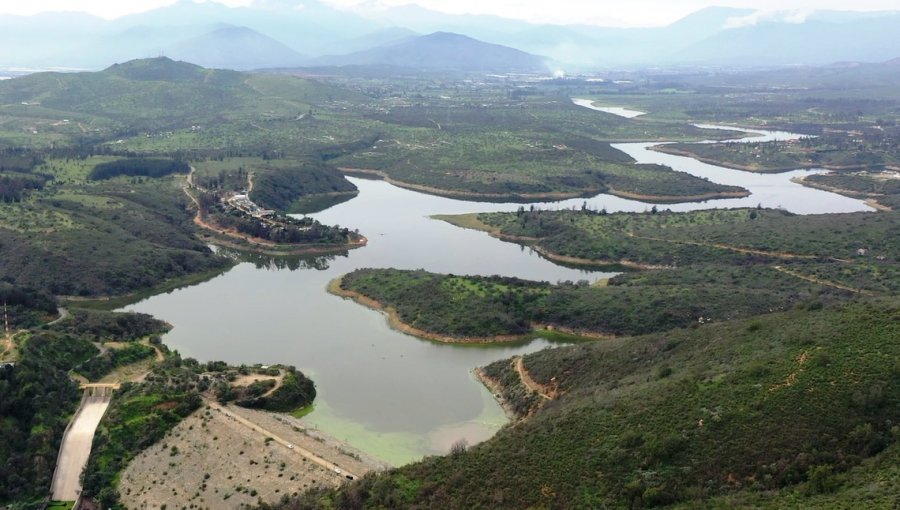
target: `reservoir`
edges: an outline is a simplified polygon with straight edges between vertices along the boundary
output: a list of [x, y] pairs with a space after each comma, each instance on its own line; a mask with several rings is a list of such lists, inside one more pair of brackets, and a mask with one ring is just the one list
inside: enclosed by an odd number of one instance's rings
[[[426, 341], [391, 330], [382, 314], [325, 292], [329, 280], [361, 267], [390, 267], [459, 274], [502, 275], [554, 282], [564, 280], [598, 280], [612, 273], [559, 266], [542, 258], [529, 249], [431, 219], [430, 215], [491, 211], [516, 211], [522, 204], [474, 202], [437, 197], [395, 187], [382, 181], [350, 178], [360, 191], [358, 197], [313, 215], [320, 222], [357, 229], [370, 240], [367, 246], [336, 256], [270, 258], [242, 255], [240, 264], [207, 282], [148, 298], [126, 309], [153, 315], [175, 326], [162, 340], [185, 357], [234, 363], [292, 364], [314, 379], [318, 392], [315, 408], [303, 421], [374, 456], [396, 465], [447, 451], [453, 442], [465, 438], [470, 444], [489, 438], [507, 420], [489, 392], [475, 380], [471, 370], [493, 361], [553, 346], [543, 339], [500, 345], [450, 345]], [[775, 174], [751, 174], [647, 150], [649, 144], [631, 143], [615, 145], [641, 163], [659, 163], [722, 183], [741, 185], [753, 193], [746, 198], [660, 206], [679, 211], [714, 207], [781, 206], [798, 213], [843, 212], [870, 210], [861, 201], [793, 184], [790, 178], [810, 171]], [[651, 204], [600, 194], [586, 200], [591, 207], [613, 211], [649, 211]], [[534, 205], [549, 209], [581, 207], [585, 198]]]

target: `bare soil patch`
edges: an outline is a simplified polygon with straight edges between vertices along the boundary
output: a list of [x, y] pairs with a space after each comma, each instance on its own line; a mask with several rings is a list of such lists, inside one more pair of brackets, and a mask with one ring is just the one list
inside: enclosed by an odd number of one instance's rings
[[242, 375], [230, 383], [232, 387], [247, 387], [256, 382], [268, 380], [275, 380], [275, 385], [261, 396], [265, 397], [269, 396], [277, 390], [283, 384], [284, 374], [282, 373], [276, 376], [273, 376], [261, 374]]
[[[121, 500], [129, 509], [160, 509], [164, 504], [168, 508], [235, 509], [256, 505], [258, 501], [275, 502], [285, 495], [292, 495], [314, 487], [332, 487], [348, 481], [343, 472], [339, 474], [307, 459], [297, 450], [306, 449], [358, 476], [374, 469], [382, 469], [388, 466], [305, 427], [292, 416], [227, 406], [221, 412], [205, 405], [173, 429], [164, 439], [138, 455], [123, 472], [120, 483]], [[291, 440], [294, 449], [268, 438], [266, 434], [243, 424], [231, 415], [243, 418], [281, 438]]]

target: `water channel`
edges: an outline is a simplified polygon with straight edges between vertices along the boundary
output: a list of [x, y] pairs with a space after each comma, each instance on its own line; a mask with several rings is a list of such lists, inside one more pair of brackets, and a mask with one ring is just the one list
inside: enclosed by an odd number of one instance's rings
[[[465, 438], [471, 444], [488, 438], [507, 421], [491, 395], [473, 378], [472, 369], [492, 361], [553, 346], [543, 338], [517, 344], [481, 346], [447, 345], [418, 339], [391, 330], [381, 314], [325, 292], [329, 280], [360, 267], [390, 267], [460, 274], [502, 275], [549, 281], [605, 278], [609, 273], [563, 267], [543, 259], [529, 249], [431, 219], [430, 215], [490, 211], [514, 211], [522, 204], [472, 202], [442, 198], [401, 189], [381, 181], [350, 178], [360, 191], [357, 197], [313, 216], [324, 223], [357, 228], [369, 238], [369, 245], [343, 256], [286, 259], [248, 258], [225, 273], [204, 283], [148, 298], [126, 309], [151, 314], [176, 326], [163, 341], [184, 356], [235, 363], [293, 364], [316, 380], [318, 394], [315, 410], [303, 419], [307, 424], [397, 466], [428, 454], [443, 453], [458, 439]], [[723, 183], [740, 185], [753, 191], [749, 198], [663, 206], [678, 211], [714, 207], [781, 206], [798, 213], [869, 211], [861, 201], [797, 185], [789, 179], [808, 170], [771, 175], [751, 174], [647, 150], [650, 144], [632, 143], [615, 145], [640, 162], [660, 163]], [[645, 211], [652, 205], [600, 194], [587, 200], [589, 206], [615, 211]], [[534, 205], [550, 209], [580, 207], [584, 199]], [[797, 137], [791, 134], [761, 133], [768, 137]]]

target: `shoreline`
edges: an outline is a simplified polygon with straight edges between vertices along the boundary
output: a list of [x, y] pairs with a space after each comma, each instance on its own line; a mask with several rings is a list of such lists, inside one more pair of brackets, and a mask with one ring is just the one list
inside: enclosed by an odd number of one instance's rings
[[208, 281], [224, 273], [234, 267], [235, 263], [232, 261], [224, 267], [202, 272], [169, 279], [151, 287], [123, 294], [115, 295], [91, 296], [70, 296], [62, 295], [56, 296], [61, 300], [63, 305], [78, 308], [83, 308], [109, 310], [132, 304], [147, 297], [169, 292]]
[[327, 290], [330, 294], [347, 299], [351, 299], [358, 304], [385, 314], [392, 329], [423, 339], [451, 344], [499, 344], [527, 340], [545, 335], [559, 337], [563, 336], [572, 337], [572, 341], [585, 340], [605, 340], [614, 339], [615, 335], [597, 332], [578, 330], [559, 325], [531, 323], [531, 332], [520, 334], [499, 335], [486, 337], [458, 337], [430, 332], [416, 328], [402, 321], [395, 309], [367, 296], [355, 291], [344, 289], [341, 285], [343, 277], [338, 277], [329, 282]]
[[612, 261], [596, 259], [588, 259], [558, 254], [550, 251], [535, 243], [531, 248], [544, 257], [552, 261], [576, 265], [594, 267], [612, 267], [619, 266], [630, 269], [643, 270], [672, 269], [672, 266], [645, 264], [626, 260]]
[[[207, 242], [238, 250], [272, 256], [285, 255], [323, 254], [336, 253], [361, 247], [367, 245], [368, 239], [360, 234], [357, 241], [352, 241], [339, 245], [307, 244], [279, 244], [239, 233], [233, 230], [225, 229], [207, 221], [199, 210], [194, 218], [194, 224], [203, 229]], [[236, 241], [243, 241], [249, 245], [242, 244]]]
[[839, 170], [846, 170], [865, 169], [868, 165], [836, 165], [805, 163], [798, 163], [797, 165], [784, 167], [762, 167], [735, 163], [702, 156], [685, 150], [671, 148], [664, 144], [648, 147], [649, 150], [666, 154], [691, 158], [704, 163], [731, 169], [761, 174], [774, 174], [787, 172], [797, 170], [814, 169]]
[[344, 289], [341, 285], [343, 277], [339, 277], [330, 281], [327, 287], [329, 293], [346, 299], [350, 299], [359, 304], [371, 309], [381, 312], [387, 316], [389, 325], [394, 330], [420, 338], [433, 341], [450, 344], [495, 344], [521, 341], [532, 337], [535, 332], [516, 335], [500, 335], [488, 337], [459, 337], [434, 333], [416, 328], [402, 321], [394, 308], [387, 306], [380, 302], [355, 291]]
[[878, 201], [878, 197], [887, 196], [882, 194], [876, 194], [844, 189], [810, 181], [807, 180], [806, 176], [799, 176], [791, 179], [792, 182], [808, 187], [838, 194], [852, 198], [862, 199], [869, 206], [879, 211], [888, 212], [894, 210], [890, 207], [882, 204]]
[[523, 202], [535, 200], [542, 201], [553, 201], [592, 196], [602, 192], [601, 190], [588, 190], [581, 192], [554, 192], [532, 193], [489, 193], [444, 189], [425, 185], [409, 183], [392, 178], [383, 170], [342, 167], [337, 167], [339, 171], [347, 175], [365, 178], [377, 178], [398, 187], [410, 190], [447, 198], [464, 199], [470, 199], [476, 201], [502, 201]]
[[709, 200], [737, 198], [744, 198], [750, 196], [750, 192], [746, 190], [738, 191], [733, 191], [711, 192], [692, 195], [649, 195], [618, 190], [611, 188], [606, 193], [622, 198], [646, 202], [665, 204], [672, 204], [690, 202], [701, 202]]
[[252, 241], [244, 240], [252, 245], [241, 244], [221, 237], [214, 234], [205, 234], [204, 241], [222, 247], [250, 253], [272, 256], [311, 255], [323, 255], [339, 253], [366, 246], [368, 239], [364, 236], [360, 236], [361, 240], [358, 242], [339, 245], [308, 245], [304, 247], [292, 248], [293, 245], [263, 244], [256, 244]]
[[863, 202], [865, 203], [874, 209], [884, 212], [888, 212], [893, 211], [893, 208], [880, 203], [874, 198], [868, 198]]
[[502, 397], [504, 388], [501, 382], [489, 377], [485, 372], [483, 367], [478, 367], [473, 370], [474, 377], [491, 393], [493, 399], [501, 408], [508, 419], [510, 424], [514, 424], [525, 418], [525, 416], [519, 416], [507, 400]]
[[550, 251], [539, 245], [540, 238], [509, 235], [501, 232], [500, 228], [481, 222], [477, 217], [479, 213], [467, 213], [459, 215], [435, 215], [431, 217], [437, 220], [444, 221], [458, 227], [485, 232], [492, 237], [505, 241], [526, 244], [542, 256], [552, 261], [580, 266], [597, 267], [621, 267], [640, 270], [671, 269], [671, 266], [645, 264], [626, 260], [612, 261], [608, 260], [588, 259], [558, 254]]
[[414, 191], [447, 198], [460, 199], [469, 199], [475, 201], [499, 202], [506, 201], [516, 203], [534, 201], [559, 201], [578, 198], [591, 198], [599, 194], [607, 194], [621, 198], [664, 204], [669, 203], [698, 202], [716, 199], [741, 198], [751, 196], [748, 190], [735, 191], [710, 192], [691, 195], [656, 195], [636, 193], [609, 188], [605, 190], [597, 189], [586, 190], [579, 192], [509, 193], [485, 193], [443, 189], [425, 185], [408, 183], [391, 178], [387, 173], [381, 170], [340, 167], [337, 169], [347, 175], [355, 176], [363, 178], [377, 178], [398, 187]]
[[441, 214], [429, 216], [430, 218], [448, 223], [456, 227], [478, 231], [485, 232], [489, 235], [498, 239], [527, 243], [539, 242], [540, 238], [525, 236], [519, 236], [503, 234], [500, 228], [485, 223], [477, 218], [482, 213], [465, 213], [454, 215]]
[[[322, 254], [337, 253], [367, 245], [368, 239], [360, 234], [358, 240], [335, 246], [325, 245], [287, 245], [274, 243], [245, 234], [240, 233], [233, 229], [225, 229], [219, 226], [208, 222], [199, 201], [189, 190], [193, 185], [193, 174], [195, 170], [192, 166], [191, 171], [186, 178], [186, 184], [182, 189], [193, 203], [196, 210], [192, 222], [206, 232], [207, 242], [229, 248], [270, 256], [287, 255]], [[253, 184], [252, 174], [248, 175], [249, 187], [252, 191]], [[231, 240], [240, 240], [251, 245], [249, 246], [237, 243]]]

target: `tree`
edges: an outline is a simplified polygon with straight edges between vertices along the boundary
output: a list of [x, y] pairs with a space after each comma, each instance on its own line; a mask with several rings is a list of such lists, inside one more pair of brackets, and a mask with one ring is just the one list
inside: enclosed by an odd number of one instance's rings
[[468, 443], [465, 438], [461, 438], [452, 444], [450, 448], [450, 455], [455, 457], [462, 455], [466, 451], [468, 447]]

